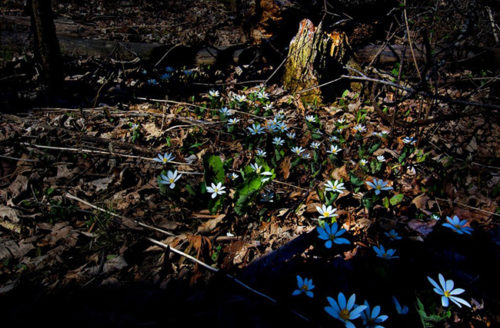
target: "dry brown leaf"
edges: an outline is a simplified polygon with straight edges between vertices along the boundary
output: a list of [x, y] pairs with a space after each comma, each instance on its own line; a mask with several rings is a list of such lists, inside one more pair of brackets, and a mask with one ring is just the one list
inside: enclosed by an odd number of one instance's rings
[[154, 122], [150, 122], [152, 123], [147, 123], [142, 126], [145, 131], [146, 131], [145, 136], [148, 141], [152, 139], [161, 137], [163, 133], [156, 125]]
[[225, 215], [226, 214], [220, 214], [220, 215], [203, 223], [199, 226], [197, 231], [202, 234], [210, 232], [224, 219]]
[[287, 180], [290, 174], [291, 161], [291, 157], [290, 156], [286, 156], [280, 165], [280, 169], [283, 175], [284, 180]]
[[433, 214], [426, 209], [430, 208], [428, 206], [428, 201], [431, 199], [424, 193], [416, 197], [412, 200], [412, 205], [413, 203], [416, 207], [416, 208], [429, 215], [431, 214]]
[[331, 175], [333, 179], [338, 180], [343, 179], [344, 182], [349, 181], [349, 175], [346, 168], [346, 165], [342, 165], [344, 166], [334, 169]]

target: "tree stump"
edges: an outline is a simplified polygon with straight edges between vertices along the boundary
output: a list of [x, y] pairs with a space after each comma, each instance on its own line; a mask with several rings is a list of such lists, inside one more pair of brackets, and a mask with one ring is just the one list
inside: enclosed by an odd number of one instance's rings
[[[285, 71], [282, 79], [284, 87], [293, 93], [301, 93], [301, 99], [307, 103], [314, 103], [318, 104], [322, 103], [324, 97], [321, 90], [315, 87], [321, 84], [334, 79], [340, 75], [352, 54], [346, 35], [342, 32], [337, 32], [325, 33], [322, 29], [321, 23], [316, 27], [309, 19], [305, 19], [300, 22], [298, 32], [290, 43], [288, 56], [285, 65]], [[332, 90], [324, 89], [324, 94]]]

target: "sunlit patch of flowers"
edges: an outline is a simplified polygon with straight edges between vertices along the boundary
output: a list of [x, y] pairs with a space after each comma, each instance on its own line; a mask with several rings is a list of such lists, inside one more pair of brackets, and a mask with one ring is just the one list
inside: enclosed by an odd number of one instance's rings
[[182, 175], [183, 174], [178, 174], [178, 171], [177, 170], [173, 171], [168, 171], [167, 174], [168, 175], [160, 174], [160, 177], [159, 184], [162, 184], [169, 185], [170, 190], [175, 188], [175, 183], [179, 180]]
[[388, 182], [386, 182], [381, 179], [374, 178], [373, 181], [374, 182], [366, 181], [366, 184], [374, 189], [376, 195], [379, 195], [381, 191], [393, 190], [392, 189], [394, 188], [390, 186], [388, 186]]
[[326, 306], [324, 309], [328, 314], [344, 323], [346, 328], [355, 328], [355, 325], [350, 321], [360, 317], [362, 312], [366, 309], [366, 305], [356, 305], [355, 302], [356, 294], [352, 294], [347, 301], [343, 293], [341, 291], [338, 295], [337, 300], [331, 297], [327, 297], [330, 306]]
[[217, 185], [215, 183], [211, 183], [211, 186], [207, 186], [206, 189], [210, 194], [211, 192], [211, 198], [213, 199], [217, 197], [218, 195], [222, 195], [226, 193], [225, 189], [225, 185], [224, 187], [220, 181]]
[[399, 258], [399, 256], [394, 256], [394, 255], [396, 251], [395, 249], [391, 249], [385, 250], [384, 246], [382, 245], [379, 246], [381, 247], [373, 246], [373, 249], [378, 257], [385, 259], [392, 259]]
[[339, 216], [335, 213], [336, 211], [338, 209], [336, 209], [331, 206], [322, 205], [322, 207], [316, 206], [316, 208], [320, 215], [319, 218], [333, 218]]
[[362, 313], [361, 312], [361, 317], [363, 321], [363, 325], [367, 328], [382, 328], [384, 327], [379, 324], [387, 320], [389, 316], [380, 314], [381, 307], [377, 305], [371, 309], [370, 308], [369, 303], [365, 300], [364, 304], [366, 307]]
[[358, 124], [354, 126], [353, 129], [356, 133], [361, 133], [366, 131], [366, 127], [360, 124]]
[[294, 153], [299, 156], [305, 151], [304, 148], [303, 148], [299, 146], [294, 146], [296, 147], [292, 147], [291, 150]]
[[332, 181], [327, 181], [325, 184], [325, 191], [328, 191], [336, 193], [341, 193], [345, 190], [344, 183], [340, 182], [339, 180], [335, 180], [332, 184]]
[[383, 233], [388, 237], [393, 240], [400, 240], [403, 238], [393, 229], [392, 229], [388, 232]]
[[434, 292], [441, 296], [441, 302], [443, 307], [448, 307], [450, 300], [461, 308], [461, 304], [470, 307], [472, 306], [468, 302], [461, 298], [456, 296], [462, 294], [466, 290], [459, 288], [453, 288], [454, 284], [453, 280], [445, 280], [444, 276], [440, 272], [438, 276], [440, 284], [438, 286], [437, 282], [428, 276], [427, 279], [432, 284], [434, 288]]
[[312, 279], [306, 278], [303, 279], [300, 275], [297, 275], [297, 281], [298, 289], [294, 290], [292, 294], [294, 297], [303, 293], [307, 296], [311, 298], [314, 298], [314, 294], [311, 290], [315, 288], [313, 284]]
[[412, 137], [406, 137], [402, 139], [403, 143], [413, 145], [416, 143], [416, 139]]
[[442, 225], [446, 227], [447, 227], [459, 234], [470, 234], [473, 230], [471, 227], [467, 226], [467, 221], [465, 220], [460, 220], [456, 215], [452, 218], [448, 217], [446, 217], [447, 222]]
[[174, 160], [175, 158], [175, 156], [171, 153], [165, 153], [164, 155], [160, 154], [155, 158], [153, 160], [160, 163], [165, 164]]
[[339, 223], [335, 222], [331, 224], [325, 223], [323, 227], [319, 226], [317, 228], [318, 234], [318, 238], [325, 241], [325, 247], [330, 249], [333, 245], [333, 243], [338, 244], [350, 244], [350, 241], [345, 238], [338, 238], [342, 235], [347, 231], [344, 229], [338, 229], [338, 224]]
[[255, 123], [250, 127], [247, 127], [247, 128], [251, 134], [252, 135], [257, 135], [264, 134], [265, 132], [262, 126], [259, 125], [261, 124]]
[[332, 155], [336, 155], [340, 153], [342, 150], [341, 148], [335, 145], [331, 145], [329, 150], [326, 152], [332, 154]]
[[392, 296], [392, 299], [395, 306], [396, 312], [400, 315], [404, 315], [408, 314], [409, 310], [407, 306], [405, 305], [401, 305], [397, 298], [394, 296]]

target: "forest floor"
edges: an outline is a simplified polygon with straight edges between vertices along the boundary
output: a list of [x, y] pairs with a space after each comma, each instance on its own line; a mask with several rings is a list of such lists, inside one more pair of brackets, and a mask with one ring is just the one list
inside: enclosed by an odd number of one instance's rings
[[[380, 324], [387, 327], [495, 327], [500, 321], [499, 285], [500, 233], [500, 152], [498, 110], [498, 68], [476, 64], [444, 65], [434, 76], [434, 98], [422, 93], [411, 94], [382, 85], [355, 90], [344, 84], [331, 104], [309, 104], [283, 89], [273, 76], [279, 64], [261, 59], [248, 65], [176, 66], [111, 58], [65, 58], [65, 95], [45, 103], [30, 51], [2, 61], [0, 81], [4, 96], [20, 107], [16, 113], [0, 113], [0, 306], [3, 320], [25, 326], [33, 321], [81, 326], [134, 327], [197, 324], [228, 327], [264, 327], [282, 325], [308, 327], [345, 326], [326, 311], [327, 297], [356, 294], [356, 304], [381, 305], [381, 313], [390, 317]], [[88, 1], [83, 4], [68, 2], [56, 7], [56, 15], [88, 26], [84, 37], [111, 40], [209, 46], [225, 46], [250, 42], [244, 30], [234, 26], [234, 15], [223, 3], [212, 1], [173, 1], [162, 10], [150, 3]], [[443, 306], [427, 276], [438, 282], [438, 273], [466, 291], [458, 296], [471, 306]], [[412, 61], [376, 67], [398, 85], [417, 85]], [[3, 15], [22, 16], [22, 8], [13, 0], [2, 7]], [[313, 279], [313, 297], [308, 297], [296, 276]], [[342, 229], [335, 237], [325, 236], [333, 226]], [[389, 251], [376, 253], [379, 246], [396, 251], [393, 259]], [[449, 223], [454, 216], [466, 221]], [[395, 306], [394, 297], [407, 309]], [[352, 322], [364, 327], [361, 317]], [[187, 254], [204, 263], [191, 262]], [[369, 40], [380, 45], [386, 40]]]

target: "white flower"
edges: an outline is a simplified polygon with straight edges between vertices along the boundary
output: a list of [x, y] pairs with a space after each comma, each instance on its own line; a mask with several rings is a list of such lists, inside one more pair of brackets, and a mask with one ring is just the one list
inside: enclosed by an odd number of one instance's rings
[[240, 120], [237, 118], [232, 118], [228, 120], [228, 124], [230, 125], [234, 125], [238, 123]]
[[240, 176], [238, 174], [233, 172], [234, 173], [230, 173], [228, 176], [230, 179], [234, 181], [235, 180]]
[[346, 121], [345, 120], [344, 118], [341, 118], [337, 120], [337, 123], [342, 124]]
[[341, 193], [345, 190], [344, 183], [339, 182], [339, 180], [335, 180], [333, 184], [332, 181], [327, 181], [325, 185], [326, 186], [325, 191], [329, 191], [334, 192]]
[[257, 149], [256, 154], [256, 156], [263, 157], [264, 157], [268, 154], [266, 152], [261, 149]]
[[312, 149], [318, 149], [320, 146], [320, 142], [314, 141], [316, 142], [312, 142], [310, 146]]
[[331, 153], [332, 155], [336, 155], [342, 151], [342, 149], [335, 145], [332, 145], [331, 144], [329, 152], [328, 150], [327, 153]]
[[217, 195], [221, 195], [225, 193], [226, 193], [225, 188], [220, 181], [216, 186], [214, 183], [211, 183], [211, 186], [206, 188], [207, 191], [212, 194], [211, 197], [216, 199]]
[[386, 160], [384, 156], [383, 155], [379, 155], [378, 157], [377, 155], [377, 160], [380, 162], [385, 162]]
[[247, 99], [245, 95], [234, 95], [233, 99], [236, 100], [236, 101], [241, 103], [246, 101]]
[[174, 172], [170, 171], [167, 172], [167, 176], [166, 176], [163, 174], [160, 175], [160, 179], [159, 184], [164, 184], [169, 185], [170, 189], [174, 189], [175, 187], [175, 182], [183, 175], [178, 173], [176, 169]]
[[220, 95], [218, 90], [210, 90], [209, 92], [209, 96], [212, 97], [219, 97]]
[[263, 109], [266, 111], [271, 110], [273, 107], [274, 106], [270, 103], [265, 105], [264, 104]]
[[339, 138], [336, 136], [330, 136], [329, 139], [330, 142], [335, 142], [339, 141]]
[[233, 115], [233, 112], [226, 107], [224, 107], [219, 110], [219, 112], [220, 114], [225, 116], [229, 116]]
[[287, 132], [287, 137], [290, 139], [294, 139], [296, 135], [294, 132], [289, 132], [288, 134]]
[[303, 159], [310, 159], [311, 157], [312, 156], [308, 153], [303, 153], [302, 156]]
[[360, 133], [365, 132], [366, 130], [365, 126], [361, 125], [362, 124], [358, 124], [354, 126], [353, 129], [355, 132]]
[[304, 149], [302, 147], [298, 146], [299, 147], [295, 146], [297, 147], [293, 147], [292, 146], [291, 151], [297, 155], [299, 155], [300, 156], [303, 151], [304, 153]]
[[262, 90], [261, 92], [260, 90], [257, 94], [257, 97], [261, 99], [267, 99], [269, 98], [269, 94], [266, 92]]
[[258, 174], [260, 174], [262, 167], [263, 166], [261, 166], [256, 163], [252, 164], [250, 164], [251, 168]]
[[335, 209], [331, 206], [322, 205], [322, 207], [317, 206], [316, 208], [317, 210], [320, 214], [320, 219], [323, 218], [331, 218], [339, 216], [335, 213], [337, 209]]
[[361, 166], [364, 166], [369, 162], [365, 159], [361, 159], [359, 162]]
[[305, 117], [306, 121], [307, 121], [311, 123], [312, 123], [316, 122], [316, 118], [312, 115], [308, 115]]
[[280, 137], [275, 137], [274, 136], [273, 141], [272, 143], [277, 146], [282, 146], [284, 144], [284, 140]]

